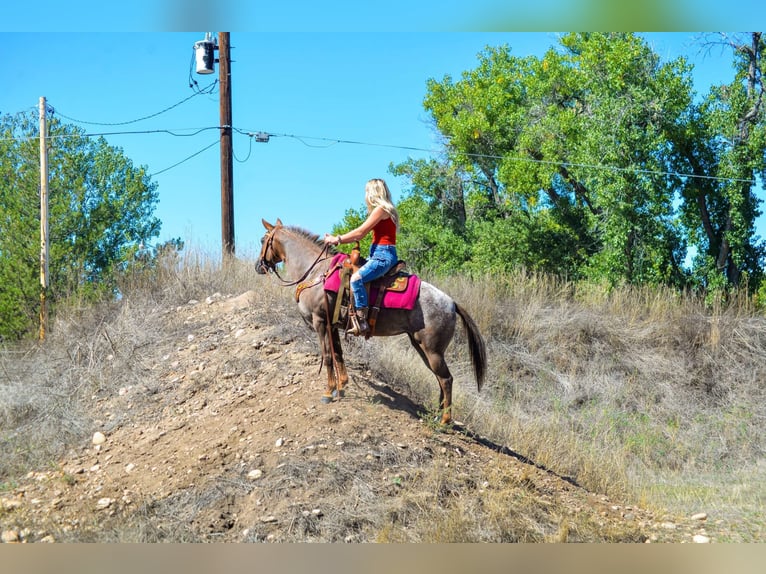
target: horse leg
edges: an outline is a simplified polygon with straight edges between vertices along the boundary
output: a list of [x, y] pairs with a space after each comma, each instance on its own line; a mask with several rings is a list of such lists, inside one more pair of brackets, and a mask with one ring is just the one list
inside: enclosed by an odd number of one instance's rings
[[423, 341], [417, 339], [414, 335], [410, 335], [410, 342], [416, 350], [423, 361], [436, 377], [439, 383], [440, 388], [439, 403], [439, 408], [442, 415], [440, 421], [442, 425], [447, 425], [451, 423], [452, 391], [453, 378], [450, 372], [443, 354], [443, 352], [431, 348]]
[[[340, 385], [336, 375], [335, 364], [332, 347], [335, 343], [335, 333], [333, 333], [333, 341], [332, 346], [330, 337], [327, 332], [327, 324], [325, 320], [320, 317], [315, 316], [313, 322], [313, 326], [318, 335], [323, 364], [325, 366], [327, 374], [327, 388], [321, 399], [322, 403], [329, 403], [333, 401], [337, 389]], [[345, 365], [342, 370], [345, 372]], [[338, 347], [335, 347], [337, 352]]]
[[349, 379], [348, 373], [345, 365], [339, 332], [338, 329], [333, 329], [332, 334], [333, 349], [335, 354], [335, 365], [337, 368], [337, 395], [339, 398], [343, 396], [345, 388]]
[[332, 329], [331, 340], [327, 333], [327, 326], [326, 322], [320, 319], [314, 321], [314, 327], [318, 334], [323, 363], [326, 368], [327, 376], [327, 388], [321, 399], [323, 403], [330, 403], [336, 398], [342, 397], [349, 378], [347, 370], [345, 365], [339, 333], [337, 329]]

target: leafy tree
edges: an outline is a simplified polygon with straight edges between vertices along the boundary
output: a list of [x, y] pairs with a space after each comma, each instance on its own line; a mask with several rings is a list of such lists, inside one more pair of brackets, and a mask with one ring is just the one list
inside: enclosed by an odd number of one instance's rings
[[[430, 80], [424, 104], [445, 140], [449, 165], [464, 175], [465, 234], [472, 248], [468, 266], [525, 267], [576, 277], [584, 275], [616, 282], [684, 283], [687, 278], [682, 266], [686, 245], [673, 207], [678, 180], [668, 174], [671, 129], [691, 101], [689, 70], [683, 59], [663, 65], [642, 39], [632, 34], [571, 34], [561, 37], [559, 48], [549, 50], [542, 59], [512, 57], [510, 47], [488, 48], [480, 54], [477, 68], [464, 72], [459, 82], [446, 75], [442, 81]], [[429, 165], [411, 163], [408, 170], [398, 170], [412, 181], [414, 190], [428, 190]]]
[[421, 271], [458, 271], [468, 259], [466, 196], [469, 185], [465, 180], [465, 175], [454, 166], [434, 160], [411, 160], [397, 166], [391, 166], [390, 171], [397, 176], [406, 176], [412, 184], [409, 194], [401, 200], [397, 207], [400, 215], [401, 232], [398, 238], [398, 255], [407, 262], [411, 268]]
[[764, 109], [764, 49], [766, 45], [761, 33], [756, 32], [742, 37], [721, 36], [722, 42], [734, 52], [735, 77], [731, 83], [713, 87], [701, 103], [690, 108], [675, 135], [674, 146], [680, 171], [695, 175], [684, 181], [682, 188], [683, 203], [681, 209], [683, 222], [689, 232], [690, 243], [698, 249], [694, 264], [694, 272], [701, 284], [710, 289], [722, 289], [740, 284], [746, 276], [751, 288], [755, 290], [762, 279], [765, 243], [755, 235], [755, 220], [760, 215], [759, 200], [755, 194], [754, 178], [766, 176], [766, 113]]
[[[50, 290], [47, 300], [54, 302], [75, 293], [94, 297], [113, 294], [118, 274], [126, 270], [136, 258], [141, 247], [159, 234], [160, 221], [152, 215], [157, 202], [156, 183], [152, 183], [144, 167], [135, 167], [119, 148], [109, 146], [103, 138], [93, 140], [84, 136], [81, 128], [61, 123], [54, 119], [49, 124], [49, 188]], [[0, 337], [18, 338], [31, 328], [37, 315], [39, 302], [39, 226], [40, 192], [38, 122], [35, 114], [0, 115]]]

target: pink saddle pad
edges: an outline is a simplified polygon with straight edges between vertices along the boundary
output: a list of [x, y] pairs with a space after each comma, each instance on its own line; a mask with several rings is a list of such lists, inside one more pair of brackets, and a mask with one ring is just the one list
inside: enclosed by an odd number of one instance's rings
[[[409, 310], [413, 309], [419, 295], [421, 280], [417, 275], [409, 275], [407, 287], [404, 291], [386, 291], [381, 306], [387, 308], [405, 309]], [[337, 293], [340, 286], [340, 269], [335, 269], [329, 276], [325, 278], [324, 289], [331, 292]], [[330, 269], [334, 268], [336, 265], [340, 265], [347, 255], [343, 253], [338, 253], [331, 261]], [[377, 300], [378, 294], [378, 290], [373, 287], [370, 291], [369, 301], [370, 305], [374, 305]]]

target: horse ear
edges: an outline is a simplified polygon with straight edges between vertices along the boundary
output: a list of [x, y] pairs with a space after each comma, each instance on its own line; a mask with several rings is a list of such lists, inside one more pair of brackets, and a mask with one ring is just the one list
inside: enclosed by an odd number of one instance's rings
[[282, 227], [283, 225], [280, 218], [277, 218], [276, 222], [276, 226], [278, 227]]
[[[262, 222], [264, 226], [267, 231], [270, 231], [275, 227], [269, 223], [264, 219], [262, 219]], [[279, 220], [278, 223], [279, 225]]]

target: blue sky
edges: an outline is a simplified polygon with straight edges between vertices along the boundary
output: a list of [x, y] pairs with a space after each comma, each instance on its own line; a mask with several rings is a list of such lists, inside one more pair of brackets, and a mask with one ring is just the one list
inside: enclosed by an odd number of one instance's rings
[[[299, 32], [231, 32], [233, 123], [240, 131], [278, 133], [267, 143], [257, 143], [246, 135], [234, 134], [234, 205], [237, 254], [248, 255], [254, 251], [263, 232], [261, 218], [302, 226], [318, 234], [328, 232], [348, 208], [362, 206], [364, 184], [371, 177], [386, 177], [396, 199], [401, 196], [405, 182], [388, 175], [388, 165], [414, 157], [428, 157], [439, 148], [439, 141], [422, 106], [428, 78], [456, 77], [477, 64], [477, 54], [487, 45], [509, 44], [516, 56], [540, 55], [556, 44], [556, 32]], [[149, 120], [121, 125], [97, 125], [126, 122], [158, 112], [191, 96], [189, 77], [194, 42], [204, 38], [204, 31], [194, 32], [0, 32], [4, 57], [5, 88], [0, 96], [0, 113], [12, 113], [37, 107], [39, 96], [45, 96], [60, 118], [76, 118], [88, 133], [170, 130], [176, 133], [107, 134], [108, 143], [120, 147], [136, 165], [146, 165], [159, 185], [159, 203], [156, 214], [163, 222], [160, 241], [175, 237], [215, 254], [220, 251], [220, 166], [217, 130], [219, 109], [218, 94], [199, 95]], [[701, 51], [697, 32], [648, 33], [648, 40], [664, 60], [685, 55], [695, 67], [694, 78], [697, 90], [704, 93], [711, 83], [731, 80], [731, 54]], [[206, 86], [216, 75], [192, 75], [200, 86]], [[208, 146], [213, 146], [172, 169], [166, 169]]]

